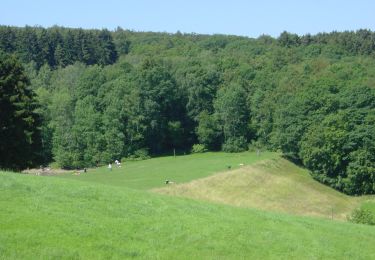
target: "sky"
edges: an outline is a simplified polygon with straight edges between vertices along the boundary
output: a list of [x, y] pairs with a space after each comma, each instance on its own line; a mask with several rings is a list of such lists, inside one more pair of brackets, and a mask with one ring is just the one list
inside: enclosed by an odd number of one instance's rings
[[119, 26], [125, 29], [137, 31], [149, 31], [174, 33], [178, 31], [185, 33], [212, 34], [226, 34], [256, 37], [265, 34], [277, 37], [281, 32], [286, 31], [301, 35], [309, 33], [314, 34], [322, 32], [368, 29], [375, 31], [375, 1], [367, 0], [279, 0], [248, 1], [242, 0], [184, 0], [154, 0], [108, 0], [104, 1], [90, 0], [65, 0], [61, 1], [47, 0], [0, 0], [1, 11], [0, 25], [25, 26], [24, 25], [50, 27], [56, 25], [63, 27], [108, 29], [113, 30]]

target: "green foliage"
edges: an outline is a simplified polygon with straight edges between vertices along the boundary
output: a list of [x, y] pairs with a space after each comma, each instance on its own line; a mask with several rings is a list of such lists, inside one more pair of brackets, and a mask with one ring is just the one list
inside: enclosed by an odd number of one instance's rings
[[73, 162], [75, 157], [74, 153], [75, 139], [73, 134], [72, 129], [74, 122], [74, 110], [73, 101], [71, 95], [66, 91], [62, 91], [60, 92], [56, 92], [52, 98], [51, 107], [51, 113], [52, 117], [50, 125], [53, 130], [52, 151], [54, 158], [58, 163], [60, 167], [67, 168], [73, 167]]
[[360, 224], [375, 225], [375, 217], [370, 210], [359, 208], [360, 209], [355, 209], [351, 215], [348, 218], [349, 221], [355, 223]]
[[167, 136], [169, 137], [167, 141], [167, 143], [171, 145], [173, 148], [173, 149], [177, 148], [179, 149], [184, 148], [183, 145], [185, 137], [184, 134], [184, 130], [182, 126], [181, 121], [170, 121], [169, 123], [168, 121], [167, 132]]
[[188, 115], [194, 120], [197, 120], [201, 112], [206, 111], [209, 113], [213, 113], [213, 101], [215, 97], [218, 87], [221, 81], [220, 76], [216, 68], [206, 68], [199, 64], [192, 64], [196, 65], [187, 69], [186, 70], [182, 83], [187, 92], [187, 102], [186, 107]]
[[192, 147], [192, 148], [191, 152], [194, 153], [203, 153], [208, 151], [206, 147], [204, 146], [206, 145], [200, 144], [194, 144]]
[[236, 138], [232, 137], [228, 138], [226, 142], [223, 144], [222, 149], [223, 151], [228, 152], [232, 152], [230, 153], [237, 152], [242, 152], [246, 150], [247, 150], [247, 142], [243, 136], [241, 136]]
[[278, 41], [281, 46], [288, 47], [298, 46], [300, 43], [300, 39], [298, 35], [289, 33], [285, 31], [281, 33], [278, 39]]
[[347, 179], [345, 187], [345, 191], [350, 194], [360, 194], [364, 193], [366, 194], [370, 194], [374, 193], [375, 187], [375, 165], [374, 150], [370, 151], [371, 150], [362, 149], [353, 152], [349, 154], [349, 158], [350, 162], [347, 168]]
[[0, 168], [18, 170], [37, 165], [42, 162], [42, 157], [40, 153], [42, 146], [42, 142], [40, 130], [41, 122], [41, 118], [37, 111], [39, 105], [34, 93], [29, 87], [29, 81], [25, 74], [23, 67], [14, 56], [10, 56], [0, 52]]
[[16, 53], [21, 57], [22, 61], [27, 63], [32, 61], [36, 63], [38, 68], [46, 63], [53, 67], [64, 67], [77, 61], [90, 65], [95, 64], [106, 65], [115, 63], [118, 57], [117, 51], [113, 41], [112, 35], [107, 29], [99, 30], [93, 30], [71, 29], [56, 26], [48, 29], [27, 26], [23, 28], [0, 26], [0, 49], [10, 53]]
[[306, 166], [311, 169], [315, 178], [349, 194], [374, 194], [374, 165], [375, 161], [373, 156], [374, 142], [374, 124], [365, 118], [371, 118], [371, 110], [365, 108], [354, 110], [342, 110], [333, 114], [327, 115], [324, 120], [311, 126], [305, 134], [300, 142], [300, 156]]
[[224, 138], [223, 150], [229, 152], [235, 152], [244, 151], [247, 146], [248, 125], [249, 117], [249, 112], [247, 108], [246, 101], [246, 93], [240, 85], [235, 84], [228, 87], [219, 90], [217, 99], [215, 101], [214, 105], [216, 114], [218, 118], [219, 123], [222, 127], [223, 134]]
[[149, 152], [147, 148], [142, 148], [135, 151], [134, 152], [134, 153], [130, 155], [126, 158], [123, 159], [126, 160], [136, 160], [134, 161], [141, 160], [146, 160], [151, 158], [149, 154]]
[[214, 114], [209, 115], [207, 111], [203, 111], [199, 114], [198, 121], [198, 126], [196, 130], [199, 142], [209, 149], [212, 150], [219, 150], [222, 142], [222, 131], [220, 126], [218, 120], [217, 116]]
[[315, 128], [314, 126], [310, 128], [308, 132], [304, 136], [304, 138], [301, 143], [301, 148], [300, 155], [307, 168], [311, 169], [318, 174], [320, 173], [329, 178], [336, 178], [339, 176], [343, 176], [344, 166], [343, 160], [344, 146], [347, 137], [345, 129], [345, 122], [336, 115], [328, 117], [319, 125]]
[[72, 133], [74, 137], [75, 142], [74, 147], [74, 160], [72, 164], [73, 167], [81, 168], [96, 164], [99, 162], [103, 162], [102, 157], [102, 153], [105, 147], [102, 133], [101, 131], [102, 127], [102, 123], [100, 114], [96, 111], [93, 96], [86, 96], [83, 100], [79, 100], [76, 104], [74, 114], [75, 121], [72, 127]]

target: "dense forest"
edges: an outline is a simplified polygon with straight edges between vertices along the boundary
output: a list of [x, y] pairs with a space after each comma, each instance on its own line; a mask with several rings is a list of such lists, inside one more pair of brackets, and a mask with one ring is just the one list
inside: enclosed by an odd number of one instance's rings
[[[367, 30], [325, 33], [300, 36], [284, 31], [277, 39], [264, 35], [256, 39], [234, 36], [135, 32], [118, 28], [114, 31], [73, 29], [58, 27], [49, 28], [0, 26], [0, 48], [3, 61], [0, 68], [1, 134], [1, 151], [0, 168], [21, 168], [54, 161], [64, 168], [88, 167], [107, 163], [116, 159], [143, 157], [150, 155], [197, 152], [221, 150], [229, 152], [260, 149], [280, 151], [288, 158], [307, 167], [315, 179], [348, 194], [375, 194], [375, 33]], [[12, 103], [17, 101], [4, 94], [11, 84], [24, 86], [24, 101], [10, 109]], [[31, 121], [35, 129], [20, 139], [11, 135], [7, 125], [17, 125], [17, 122], [29, 129]], [[4, 111], [15, 114], [26, 113], [23, 121], [4, 121]], [[29, 154], [23, 163], [14, 160], [23, 154]], [[17, 71], [4, 69], [10, 66], [18, 67]], [[4, 103], [8, 104], [7, 110], [3, 110]], [[19, 148], [10, 148], [19, 143]], [[15, 80], [8, 80], [10, 74]]]

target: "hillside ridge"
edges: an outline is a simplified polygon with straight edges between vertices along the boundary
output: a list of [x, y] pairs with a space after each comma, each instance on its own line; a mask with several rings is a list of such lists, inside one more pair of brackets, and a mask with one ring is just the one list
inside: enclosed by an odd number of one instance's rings
[[312, 179], [306, 170], [295, 165], [285, 159], [279, 158], [260, 161], [253, 164], [229, 171], [221, 172], [217, 174], [203, 178], [197, 179], [187, 183], [179, 184], [157, 189], [153, 191], [176, 196], [180, 196], [219, 203], [228, 204], [239, 207], [248, 207], [271, 211], [281, 212], [298, 215], [322, 217], [339, 220], [345, 220], [350, 213], [360, 204], [364, 197], [352, 197], [341, 193]]

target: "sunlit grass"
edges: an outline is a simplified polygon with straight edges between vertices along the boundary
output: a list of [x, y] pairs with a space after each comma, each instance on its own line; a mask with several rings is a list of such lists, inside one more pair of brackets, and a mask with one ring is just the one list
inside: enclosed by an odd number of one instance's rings
[[154, 191], [177, 196], [182, 196], [219, 203], [229, 204], [241, 207], [249, 207], [271, 211], [282, 212], [292, 214], [323, 217], [333, 219], [346, 220], [347, 217], [364, 199], [360, 197], [352, 197], [341, 193], [312, 179], [307, 170], [301, 168], [286, 160], [279, 157], [277, 158], [266, 160], [234, 170], [225, 172], [179, 185], [170, 185]]
[[324, 220], [275, 214], [249, 209], [244, 209], [139, 191], [123, 187], [104, 185], [66, 179], [23, 175], [8, 173], [0, 173], [0, 259], [123, 259], [136, 257], [144, 259], [329, 259], [372, 259], [374, 255], [375, 227]]
[[83, 174], [76, 176], [71, 174], [59, 175], [59, 177], [70, 178], [85, 181], [94, 182], [116, 186], [127, 187], [137, 189], [148, 189], [165, 186], [165, 180], [169, 180], [177, 183], [181, 183], [208, 176], [221, 171], [227, 171], [229, 166], [232, 169], [238, 168], [240, 164], [248, 165], [258, 161], [278, 157], [277, 153], [266, 152], [259, 154], [247, 152], [241, 153], [229, 153], [217, 152], [215, 153], [206, 153], [172, 157], [174, 156], [154, 158], [142, 161], [134, 161], [123, 163], [121, 168], [113, 167], [111, 172], [106, 166], [96, 169], [89, 170], [87, 174]]

